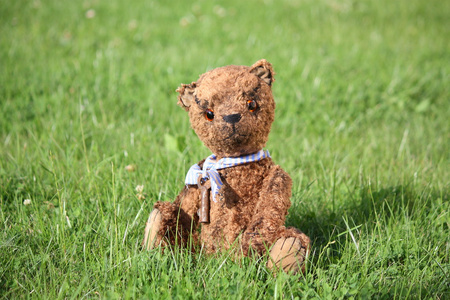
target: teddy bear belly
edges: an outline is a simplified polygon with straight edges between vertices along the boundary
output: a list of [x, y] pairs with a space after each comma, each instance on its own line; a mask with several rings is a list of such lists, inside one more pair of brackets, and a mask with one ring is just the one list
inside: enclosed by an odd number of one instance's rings
[[210, 224], [202, 224], [201, 233], [201, 241], [207, 251], [214, 252], [223, 249], [228, 249], [234, 245], [239, 246], [238, 238], [247, 229], [255, 212], [264, 179], [267, 173], [274, 165], [270, 157], [260, 161], [225, 169], [219, 172], [223, 181], [223, 185], [214, 202], [211, 192], [210, 207]]
[[[223, 187], [215, 202], [211, 196], [210, 205], [210, 223], [206, 224], [202, 224], [201, 233], [201, 239], [203, 244], [207, 251], [213, 252], [239, 245], [239, 240], [240, 236], [247, 228], [255, 212], [259, 196], [259, 190], [260, 184], [256, 184], [253, 189], [248, 190], [245, 194], [238, 193], [242, 188], [232, 183], [228, 182]], [[243, 181], [236, 181], [241, 185]]]
[[213, 252], [239, 245], [238, 237], [244, 232], [248, 225], [252, 216], [251, 211], [253, 211], [254, 205], [245, 207], [245, 209], [239, 205], [234, 206], [230, 208], [226, 207], [225, 203], [221, 202], [211, 202], [210, 219], [210, 224], [202, 224], [201, 231], [201, 237], [202, 243], [207, 252]]

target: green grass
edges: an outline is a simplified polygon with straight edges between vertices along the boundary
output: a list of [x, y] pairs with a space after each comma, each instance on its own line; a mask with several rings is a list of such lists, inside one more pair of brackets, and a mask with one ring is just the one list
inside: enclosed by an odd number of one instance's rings
[[[197, 298], [208, 299], [315, 298], [448, 299], [450, 295], [450, 210], [449, 193], [450, 5], [448, 1], [368, 1], [288, 1], [168, 1], [104, 1], [0, 0], [0, 298]], [[276, 118], [267, 147], [275, 160], [294, 178], [293, 203], [286, 222], [301, 229], [313, 239], [313, 249], [305, 275], [273, 277], [263, 264], [266, 258], [233, 260], [230, 252], [212, 257], [180, 250], [141, 252], [139, 246], [147, 216], [156, 200], [173, 200], [181, 188], [188, 166], [210, 154], [190, 128], [187, 115], [176, 103], [176, 87], [195, 80], [200, 73], [225, 64], [251, 64], [262, 57], [271, 61], [277, 73], [274, 92], [277, 103]], [[143, 184], [147, 199], [139, 201], [134, 187]], [[136, 164], [136, 172], [126, 172], [125, 165]], [[93, 9], [96, 16], [88, 18], [88, 10]]]

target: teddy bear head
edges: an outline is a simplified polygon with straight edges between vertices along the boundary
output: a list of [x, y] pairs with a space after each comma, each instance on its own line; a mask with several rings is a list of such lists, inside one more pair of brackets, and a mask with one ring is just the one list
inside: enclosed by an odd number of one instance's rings
[[177, 90], [178, 94], [178, 104], [188, 111], [192, 128], [205, 145], [218, 157], [236, 157], [256, 152], [262, 149], [266, 144], [274, 117], [275, 103], [272, 95], [271, 86], [274, 80], [274, 72], [270, 63], [263, 59], [250, 66], [227, 66], [214, 69], [200, 76], [198, 80], [189, 84], [183, 84]]

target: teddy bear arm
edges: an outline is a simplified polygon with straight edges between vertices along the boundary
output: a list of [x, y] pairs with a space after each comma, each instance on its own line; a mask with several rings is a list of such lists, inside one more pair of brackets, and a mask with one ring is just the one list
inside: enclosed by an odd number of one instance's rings
[[290, 176], [283, 170], [279, 166], [275, 166], [264, 180], [258, 202], [253, 216], [249, 225], [244, 233], [242, 246], [245, 254], [251, 248], [261, 254], [268, 247], [275, 242], [279, 235], [280, 229], [284, 228], [285, 217], [291, 204], [290, 202], [292, 183]]
[[177, 242], [186, 245], [191, 237], [194, 243], [198, 240], [196, 230], [198, 226], [198, 217], [196, 213], [199, 206], [200, 192], [196, 186], [184, 187], [174, 202], [165, 202], [159, 201], [154, 205], [154, 209], [158, 209], [161, 215], [161, 225], [157, 237], [157, 244], [165, 245], [166, 244], [174, 244]]
[[200, 205], [200, 195], [201, 193], [197, 186], [191, 185], [184, 188], [180, 194], [179, 194], [174, 202], [189, 218], [189, 222], [191, 223], [193, 222], [197, 227], [198, 221], [198, 215], [197, 213], [199, 209]]

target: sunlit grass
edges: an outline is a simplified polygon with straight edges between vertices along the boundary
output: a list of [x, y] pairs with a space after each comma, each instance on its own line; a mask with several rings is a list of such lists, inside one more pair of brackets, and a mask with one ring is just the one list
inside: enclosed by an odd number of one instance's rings
[[[449, 136], [449, 4], [445, 1], [267, 1], [187, 2], [135, 1], [131, 3], [116, 1], [19, 1], [3, 1], [0, 7], [0, 296], [6, 299], [24, 297], [47, 298], [250, 298], [423, 298], [444, 299], [449, 297]], [[272, 62], [277, 73], [273, 88], [277, 103], [276, 118], [267, 147], [273, 157], [294, 179], [293, 196], [287, 223], [301, 229], [313, 239], [313, 250], [304, 276], [273, 275], [265, 267], [265, 258], [232, 259], [234, 253], [221, 253], [213, 257], [180, 249], [140, 251], [144, 224], [155, 200], [172, 201], [182, 187], [188, 167], [210, 154], [190, 128], [187, 115], [176, 103], [176, 87], [195, 80], [200, 73], [225, 64], [252, 64], [262, 57]]]

